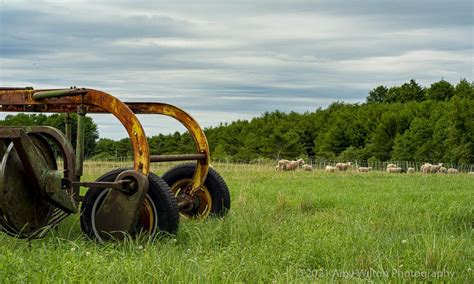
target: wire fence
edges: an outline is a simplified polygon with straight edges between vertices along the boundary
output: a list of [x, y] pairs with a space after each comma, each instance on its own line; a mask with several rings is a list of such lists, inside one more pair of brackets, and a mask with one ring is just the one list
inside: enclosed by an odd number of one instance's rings
[[[240, 160], [241, 159], [213, 159], [211, 165], [219, 170], [237, 170], [242, 169], [256, 171], [275, 171], [278, 161], [270, 159]], [[120, 157], [120, 158], [93, 160], [87, 160], [84, 164], [84, 175], [97, 175], [97, 173], [104, 173], [115, 168], [125, 168], [134, 166], [132, 157]], [[348, 171], [356, 171], [361, 167], [371, 167], [371, 171], [386, 171], [387, 164], [393, 164], [401, 168], [401, 172], [407, 172], [408, 168], [413, 168], [415, 172], [420, 172], [424, 162], [404, 161], [387, 161], [353, 160]], [[305, 163], [312, 166], [312, 170], [317, 171], [324, 171], [327, 166], [335, 166], [339, 161], [332, 160], [321, 158], [306, 158]], [[462, 173], [474, 172], [474, 164], [443, 163], [443, 167], [455, 169]], [[161, 162], [161, 163], [151, 163], [151, 172], [160, 173], [181, 162]], [[296, 170], [302, 170], [301, 168]]]

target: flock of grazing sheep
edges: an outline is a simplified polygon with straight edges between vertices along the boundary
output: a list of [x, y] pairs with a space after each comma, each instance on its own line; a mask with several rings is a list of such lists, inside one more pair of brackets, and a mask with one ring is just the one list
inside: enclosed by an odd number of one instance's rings
[[[313, 171], [313, 166], [305, 163], [304, 159], [300, 159], [292, 161], [283, 159], [284, 160], [279, 160], [277, 165], [274, 169], [281, 171], [294, 171], [299, 168], [301, 168], [306, 171]], [[453, 174], [458, 174], [459, 170], [455, 168], [449, 168], [443, 167], [442, 163], [435, 165], [428, 163], [426, 163], [421, 166], [420, 171], [422, 173], [430, 173]], [[329, 172], [346, 171], [352, 167], [352, 162], [347, 162], [345, 163], [338, 163], [334, 166], [327, 165], [325, 168], [325, 172]], [[395, 164], [388, 164], [386, 167], [386, 173], [400, 173], [405, 172], [402, 167]], [[357, 167], [357, 172], [369, 172], [373, 170], [372, 167]], [[415, 168], [411, 167], [406, 168], [406, 173], [415, 173]], [[470, 175], [474, 175], [474, 172], [469, 172]]]
[[[313, 166], [305, 163], [303, 159], [300, 159], [292, 161], [283, 159], [284, 160], [279, 160], [277, 165], [276, 165], [275, 169], [281, 171], [294, 171], [299, 168], [301, 167], [303, 170], [307, 171], [311, 171], [313, 170]], [[326, 166], [326, 171], [330, 172], [341, 171], [346, 171], [352, 165], [351, 162], [347, 162], [349, 163], [337, 163], [335, 167], [330, 166]]]
[[276, 165], [276, 170], [285, 171], [293, 171], [300, 167], [304, 167], [302, 168], [305, 169], [305, 166], [310, 166], [311, 168], [311, 169], [308, 170], [312, 170], [311, 165], [309, 165], [305, 164], [304, 160], [302, 159], [300, 159], [292, 161], [283, 159], [284, 160], [279, 160], [277, 166]]

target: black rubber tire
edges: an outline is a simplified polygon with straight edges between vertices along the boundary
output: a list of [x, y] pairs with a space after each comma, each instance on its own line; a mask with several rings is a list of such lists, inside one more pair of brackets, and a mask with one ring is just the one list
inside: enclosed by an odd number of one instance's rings
[[[221, 217], [225, 216], [230, 209], [231, 203], [229, 188], [220, 174], [210, 166], [204, 185], [209, 191], [212, 201], [212, 205], [210, 211], [211, 216]], [[195, 171], [196, 167], [196, 163], [184, 163], [177, 165], [165, 172], [162, 176], [163, 179], [170, 187], [181, 179], [191, 179]]]
[[[157, 228], [151, 237], [155, 237], [158, 233], [173, 234], [177, 232], [179, 225], [179, 212], [176, 200], [168, 185], [160, 177], [150, 172], [148, 176], [149, 186], [147, 196], [155, 206], [157, 213]], [[103, 191], [110, 189], [90, 188], [85, 195], [84, 199], [81, 206], [81, 212], [80, 221], [82, 231], [91, 239], [96, 240], [100, 240], [94, 233], [92, 221], [92, 213], [94, 205], [97, 201]], [[98, 178], [96, 181], [113, 182], [120, 173], [126, 170], [130, 170], [130, 168], [119, 168], [111, 171]]]

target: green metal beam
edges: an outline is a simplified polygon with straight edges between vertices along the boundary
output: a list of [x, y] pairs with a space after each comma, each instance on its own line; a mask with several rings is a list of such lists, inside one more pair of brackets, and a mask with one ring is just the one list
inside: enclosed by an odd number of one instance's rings
[[83, 174], [84, 151], [85, 131], [85, 123], [86, 107], [83, 105], [79, 106], [78, 105], [78, 109], [77, 116], [78, 114], [77, 125], [76, 148], [76, 172], [77, 180], [81, 181], [80, 180], [80, 178]]
[[69, 142], [72, 142], [72, 123], [71, 125], [72, 120], [70, 115], [68, 112], [65, 117], [65, 134]]
[[77, 89], [73, 88], [71, 89], [62, 89], [45, 91], [35, 92], [32, 97], [35, 100], [39, 100], [44, 99], [61, 97], [68, 96], [83, 95], [87, 93], [87, 91], [82, 89]]

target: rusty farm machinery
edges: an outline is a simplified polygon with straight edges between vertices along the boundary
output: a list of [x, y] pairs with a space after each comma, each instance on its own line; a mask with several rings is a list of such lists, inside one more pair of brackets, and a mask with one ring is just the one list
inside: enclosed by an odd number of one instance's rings
[[[96, 240], [121, 239], [128, 235], [143, 233], [153, 236], [163, 233], [173, 234], [177, 232], [180, 217], [191, 218], [203, 218], [211, 215], [223, 217], [230, 208], [230, 197], [228, 188], [224, 180], [210, 165], [209, 147], [203, 131], [197, 122], [186, 112], [175, 106], [162, 103], [146, 103], [124, 102], [109, 94], [98, 90], [72, 87], [68, 89], [35, 90], [31, 88], [0, 88], [0, 112], [65, 113], [65, 132], [49, 126], [0, 126], [0, 227], [3, 232], [18, 238], [39, 238], [44, 236], [49, 229], [54, 228], [68, 215], [79, 212], [82, 231], [90, 238]], [[124, 125], [129, 136], [133, 150], [133, 167], [116, 169], [104, 174], [95, 181], [83, 181], [85, 119], [86, 113], [111, 113]], [[149, 145], [143, 127], [135, 114], [158, 114], [171, 117], [182, 123], [192, 136], [196, 149], [195, 153], [175, 155], [150, 155]], [[150, 171], [150, 162], [187, 161], [171, 168], [160, 177]], [[71, 113], [77, 114], [77, 133], [75, 150], [72, 145]], [[83, 196], [80, 188], [88, 188]], [[63, 162], [58, 166], [58, 156]]]

